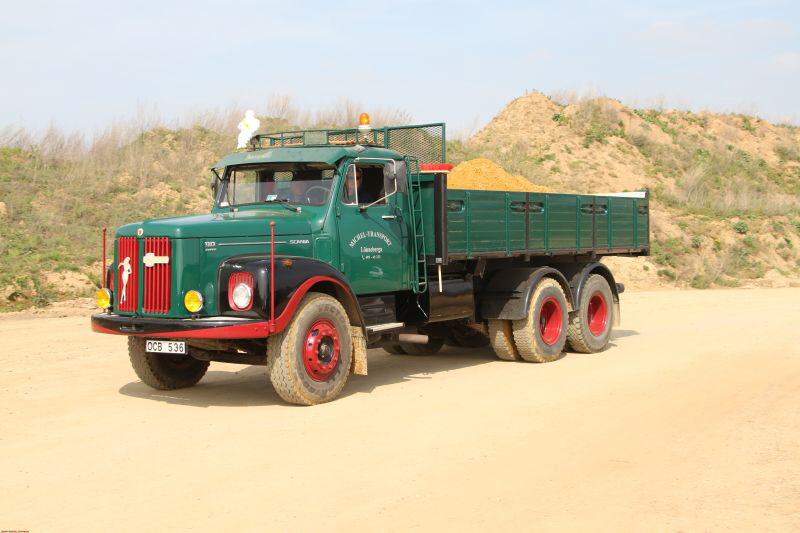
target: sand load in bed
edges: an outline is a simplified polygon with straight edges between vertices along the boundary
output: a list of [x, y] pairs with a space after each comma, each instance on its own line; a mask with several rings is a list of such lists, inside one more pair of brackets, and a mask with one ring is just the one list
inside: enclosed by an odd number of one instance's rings
[[455, 167], [447, 177], [448, 189], [460, 189], [529, 192], [551, 192], [552, 189], [534, 184], [522, 176], [510, 174], [499, 165], [487, 159], [474, 159], [463, 162]]

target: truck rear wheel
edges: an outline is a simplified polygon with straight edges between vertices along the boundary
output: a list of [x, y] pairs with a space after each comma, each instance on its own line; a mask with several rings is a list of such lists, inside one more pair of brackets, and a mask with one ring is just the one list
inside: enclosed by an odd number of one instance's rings
[[342, 305], [334, 297], [319, 293], [308, 293], [304, 298], [290, 324], [284, 331], [268, 338], [267, 350], [268, 356], [268, 373], [273, 386], [281, 398], [291, 404], [312, 405], [334, 400], [347, 382], [352, 356], [352, 344], [350, 336], [350, 322]]
[[137, 337], [128, 337], [128, 344], [129, 357], [134, 370], [143, 383], [157, 390], [169, 390], [190, 387], [198, 383], [206, 373], [210, 362], [196, 359], [189, 355], [169, 354], [154, 354], [145, 352], [145, 339]]
[[490, 342], [489, 336], [482, 332], [467, 326], [461, 326], [453, 329], [450, 334], [448, 344], [460, 347], [472, 348], [476, 348], [488, 346]]
[[607, 281], [602, 275], [592, 274], [586, 281], [581, 292], [581, 300], [578, 304], [578, 309], [570, 319], [568, 329], [568, 343], [574, 351], [585, 353], [593, 353], [601, 351], [607, 346], [610, 339], [614, 315], [613, 294]]
[[568, 321], [567, 316], [567, 301], [560, 284], [552, 278], [543, 278], [535, 288], [528, 311], [528, 315], [525, 319], [513, 321], [513, 335], [516, 347], [520, 355], [524, 360], [543, 363], [558, 360], [564, 356], [564, 346], [566, 342]]
[[489, 338], [493, 349], [497, 357], [502, 360], [513, 361], [521, 359], [515, 345], [511, 320], [491, 319], [488, 322]]
[[381, 347], [388, 353], [394, 355], [406, 355], [405, 350], [398, 344], [385, 344]]

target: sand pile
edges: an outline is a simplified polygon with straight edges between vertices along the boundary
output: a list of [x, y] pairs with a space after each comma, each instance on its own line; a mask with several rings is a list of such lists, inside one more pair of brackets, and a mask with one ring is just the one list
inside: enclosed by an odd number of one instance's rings
[[484, 190], [531, 192], [550, 192], [553, 190], [546, 187], [535, 185], [524, 177], [510, 174], [497, 164], [487, 159], [474, 159], [463, 162], [455, 167], [448, 176], [448, 189], [455, 189]]

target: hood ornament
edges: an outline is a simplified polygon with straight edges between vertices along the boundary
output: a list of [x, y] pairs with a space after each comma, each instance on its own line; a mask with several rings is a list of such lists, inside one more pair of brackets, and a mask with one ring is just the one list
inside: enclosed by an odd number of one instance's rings
[[132, 270], [130, 263], [130, 256], [123, 258], [123, 261], [118, 264], [118, 269], [121, 268], [123, 269], [121, 274], [123, 286], [121, 295], [120, 304], [126, 302], [127, 288], [128, 280]]
[[169, 264], [169, 256], [156, 256], [153, 252], [149, 252], [144, 255], [142, 259], [145, 267], [152, 267], [158, 264]]

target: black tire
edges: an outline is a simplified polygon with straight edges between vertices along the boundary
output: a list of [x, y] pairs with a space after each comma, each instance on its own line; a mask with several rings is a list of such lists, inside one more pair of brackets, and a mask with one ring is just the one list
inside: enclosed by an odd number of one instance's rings
[[577, 311], [571, 313], [568, 330], [568, 341], [570, 346], [574, 351], [584, 353], [596, 353], [606, 348], [610, 340], [614, 319], [613, 293], [606, 279], [602, 275], [592, 274], [586, 281], [581, 291], [581, 296]]
[[334, 298], [325, 294], [309, 292], [303, 299], [290, 324], [284, 331], [269, 338], [267, 346], [268, 354], [268, 373], [273, 386], [280, 397], [287, 402], [302, 405], [312, 405], [327, 402], [336, 398], [346, 383], [351, 365], [352, 355], [352, 345], [349, 319], [342, 305]]
[[381, 347], [388, 353], [394, 355], [406, 355], [406, 351], [398, 344], [385, 344]]
[[519, 353], [516, 348], [514, 340], [511, 321], [507, 320], [494, 319], [490, 319], [488, 327], [492, 347], [497, 357], [502, 360], [510, 361], [521, 360]]
[[401, 343], [400, 346], [408, 355], [423, 356], [434, 355], [440, 351], [444, 344], [444, 339], [429, 337], [429, 341], [425, 344], [409, 343]]
[[464, 326], [462, 327], [456, 328], [452, 331], [450, 336], [455, 346], [471, 348], [487, 347], [490, 343], [490, 338], [485, 334], [470, 327]]
[[521, 320], [514, 320], [512, 325], [515, 344], [519, 354], [524, 360], [542, 363], [555, 361], [565, 356], [564, 347], [566, 342], [568, 322], [566, 297], [559, 283], [551, 278], [543, 278], [535, 288], [530, 304], [527, 317]]
[[145, 339], [137, 337], [128, 337], [128, 344], [129, 357], [134, 370], [143, 383], [157, 390], [169, 390], [190, 387], [198, 383], [206, 373], [210, 362], [196, 359], [189, 355], [153, 354], [145, 352]]

